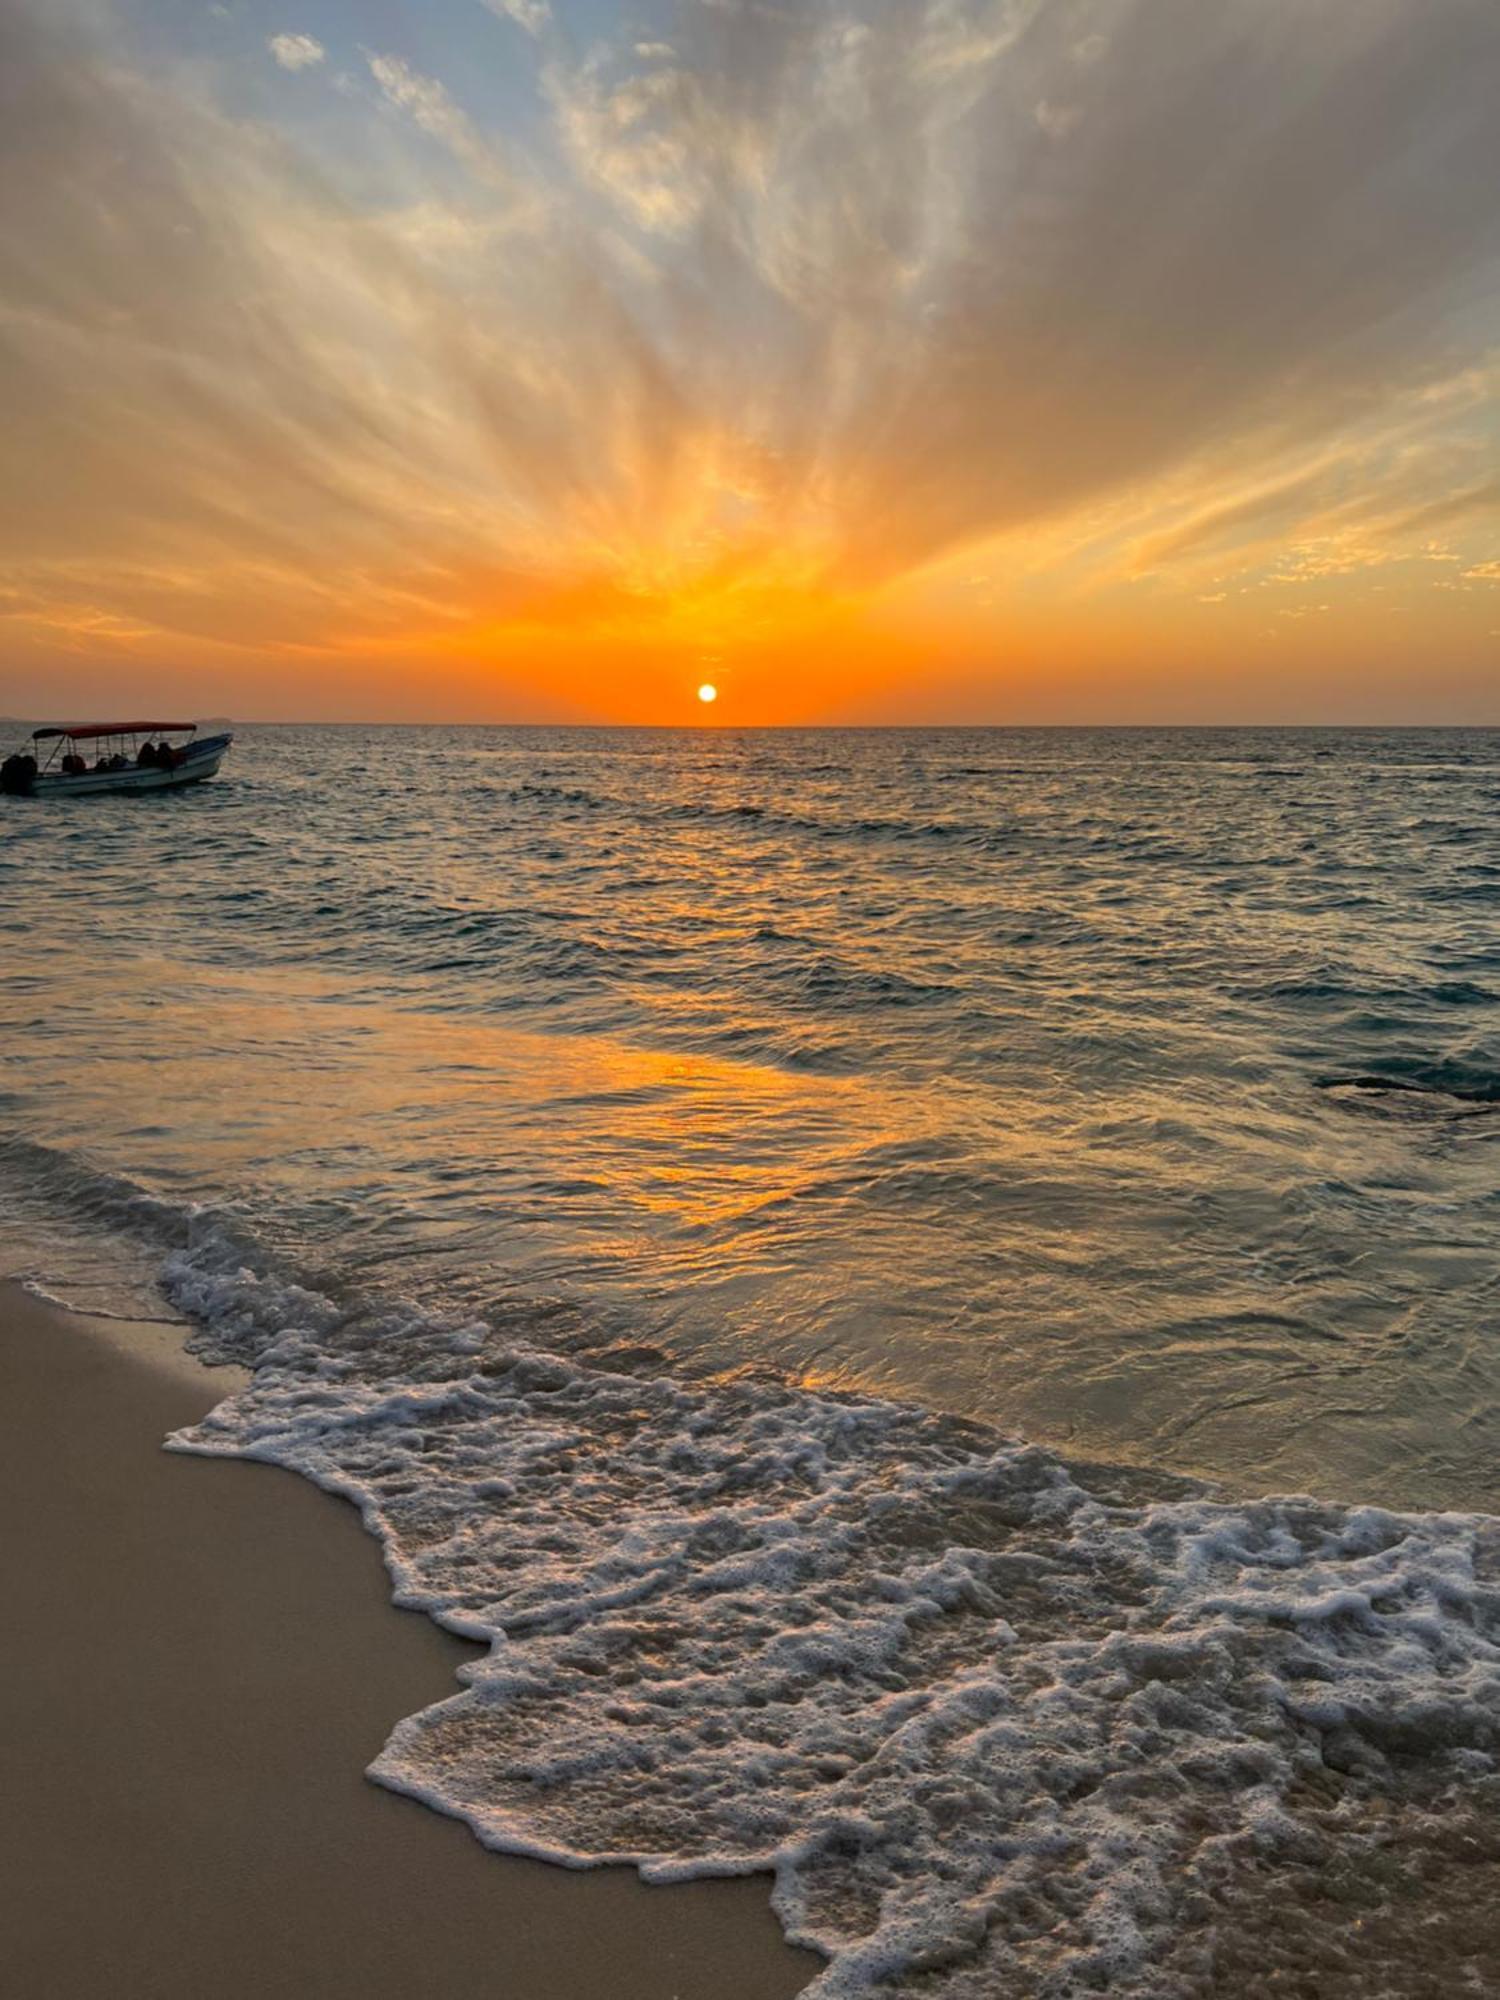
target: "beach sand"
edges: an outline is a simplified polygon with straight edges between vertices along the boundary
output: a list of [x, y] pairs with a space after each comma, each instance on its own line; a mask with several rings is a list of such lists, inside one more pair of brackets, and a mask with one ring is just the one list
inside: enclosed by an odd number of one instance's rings
[[276, 1468], [162, 1453], [163, 1435], [203, 1414], [233, 1382], [181, 1355], [177, 1331], [80, 1317], [0, 1286], [0, 1590], [0, 1758], [6, 1798], [0, 1848], [6, 1915], [0, 1930], [0, 1990], [16, 2000], [204, 1996], [498, 1995], [510, 2000], [782, 2000], [808, 1983], [821, 1961], [785, 1946], [768, 1906], [765, 1878], [650, 1889], [628, 1870], [568, 1871], [485, 1852], [462, 1826], [372, 1785], [362, 1774], [396, 1719], [447, 1693], [467, 1648], [419, 1616], [393, 1609], [378, 1551], [351, 1508]]

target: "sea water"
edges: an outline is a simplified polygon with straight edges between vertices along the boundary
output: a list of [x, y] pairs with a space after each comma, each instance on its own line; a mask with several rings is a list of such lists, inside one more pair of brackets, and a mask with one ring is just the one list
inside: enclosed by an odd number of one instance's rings
[[818, 1995], [1205, 1994], [1228, 1978], [1367, 1994], [1373, 1948], [1398, 1992], [1483, 1990], [1496, 1937], [1473, 1932], [1500, 1873], [1500, 1615], [1496, 1379], [1500, 1331], [1500, 733], [1193, 731], [662, 732], [251, 728], [212, 785], [148, 799], [5, 803], [0, 823], [0, 1255], [92, 1310], [180, 1312], [201, 1349], [251, 1364], [252, 1383], [179, 1444], [278, 1460], [355, 1500], [384, 1544], [400, 1599], [493, 1644], [461, 1693], [397, 1727], [374, 1775], [463, 1817], [492, 1844], [571, 1862], [631, 1858], [654, 1877], [771, 1868], [788, 1932], [828, 1955]]

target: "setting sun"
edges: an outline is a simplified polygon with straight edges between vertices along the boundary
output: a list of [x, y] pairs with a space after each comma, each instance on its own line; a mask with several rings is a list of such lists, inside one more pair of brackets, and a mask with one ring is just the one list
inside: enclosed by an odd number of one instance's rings
[[[182, 2000], [202, 1992], [458, 1996], [498, 1965], [526, 2000], [588, 2000], [606, 1956], [622, 2000], [926, 2000], [1250, 1990], [1335, 2000], [1499, 1997], [1500, 1629], [1495, 1188], [1478, 1142], [1500, 1136], [1500, 868], [1500, 0], [0, 0], [0, 1120], [0, 1489], [10, 1541], [0, 1706], [14, 1840], [0, 1960], [60, 1999]], [[313, 1565], [350, 1599], [288, 1651], [283, 1607]], [[234, 1980], [204, 1978], [268, 1911], [275, 1931]], [[281, 1464], [283, 1481], [221, 1474], [230, 1458]], [[297, 1480], [355, 1503], [363, 1535]]]
[[[694, 669], [726, 674], [735, 727], [955, 723], [1493, 720], [1497, 581], [1492, 434], [1499, 400], [1494, 7], [1296, 0], [952, 0], [783, 9], [646, 0], [628, 18], [594, 0], [438, 0], [376, 9], [322, 0], [299, 22], [265, 0], [173, 9], [140, 0], [11, 0], [3, 9], [6, 83], [32, 114], [0, 128], [15, 199], [0, 372], [2, 492], [29, 494], [5, 519], [0, 710], [109, 713], [123, 684], [149, 714], [213, 709], [245, 716], [668, 726], [724, 697]], [[1202, 160], [1213, 192], [1180, 198]]]

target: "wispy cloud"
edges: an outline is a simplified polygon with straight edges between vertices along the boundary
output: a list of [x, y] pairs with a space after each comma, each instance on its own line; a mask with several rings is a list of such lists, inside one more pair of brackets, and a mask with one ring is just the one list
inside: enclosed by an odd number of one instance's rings
[[[200, 72], [153, 72], [107, 41], [90, 11], [20, 0], [6, 13], [0, 189], [7, 300], [0, 318], [0, 393], [26, 473], [5, 479], [0, 514], [24, 603], [52, 582], [73, 617], [79, 586], [48, 567], [92, 551], [100, 611], [138, 629], [327, 640], [416, 628], [423, 603], [457, 619], [565, 614], [621, 623], [673, 598], [751, 621], [769, 601], [909, 590], [975, 545], [1014, 540], [1026, 564], [1083, 562], [1206, 600], [1224, 571], [1291, 537], [1397, 549], [1484, 531], [1494, 487], [1485, 442], [1496, 390], [1486, 350], [1500, 341], [1500, 14], [1488, 6], [1389, 0], [1068, 0], [866, 0], [841, 10], [683, 6], [577, 55], [541, 0], [485, 0], [537, 38], [525, 131], [482, 79], [386, 48], [365, 57], [376, 91], [339, 98], [340, 139], [315, 168], [286, 134], [220, 107]], [[311, 35], [282, 33], [267, 46], [292, 71], [324, 60]]]
[[539, 35], [551, 20], [551, 9], [547, 0], [483, 0], [483, 4], [498, 17], [511, 20], [533, 35]]
[[442, 82], [418, 72], [399, 56], [374, 54], [367, 57], [370, 71], [389, 104], [409, 113], [418, 126], [441, 144], [483, 180], [492, 181], [505, 177], [499, 147], [481, 136], [471, 119], [459, 108]]
[[310, 35], [302, 33], [279, 33], [269, 38], [267, 46], [275, 61], [284, 69], [295, 72], [319, 65], [324, 61], [326, 52], [322, 44]]

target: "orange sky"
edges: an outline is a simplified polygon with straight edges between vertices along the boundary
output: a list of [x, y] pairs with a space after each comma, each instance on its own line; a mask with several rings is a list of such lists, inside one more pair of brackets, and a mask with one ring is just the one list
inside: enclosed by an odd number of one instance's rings
[[451, 0], [371, 11], [340, 0], [283, 11], [22, 0], [1, 27], [0, 194], [7, 276], [0, 345], [6, 464], [0, 503], [0, 706], [19, 715], [157, 705], [265, 717], [756, 723], [837, 721], [1500, 720], [1500, 11], [1380, 0], [897, 0], [779, 12], [748, 0], [653, 5], [628, 28], [599, 0]]

